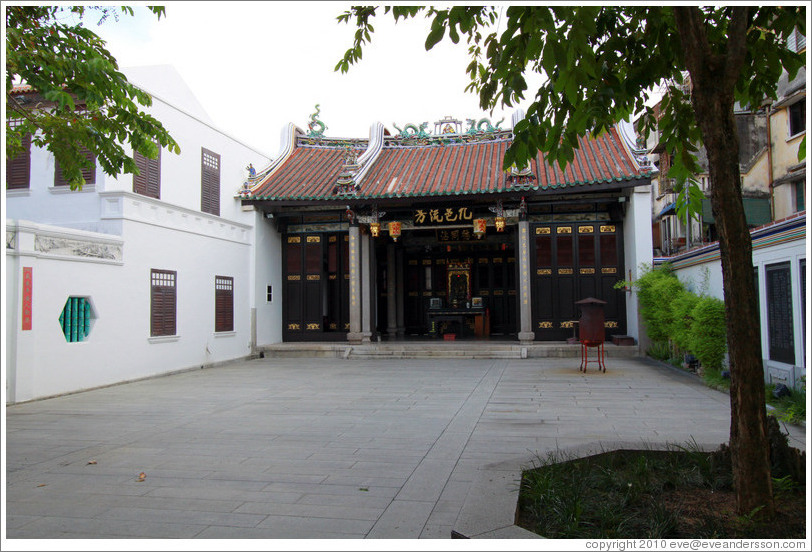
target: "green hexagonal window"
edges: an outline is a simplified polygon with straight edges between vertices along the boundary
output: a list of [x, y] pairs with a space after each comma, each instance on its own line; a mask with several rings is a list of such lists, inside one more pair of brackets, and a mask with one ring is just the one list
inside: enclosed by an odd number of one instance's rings
[[96, 316], [89, 297], [73, 297], [68, 298], [59, 317], [59, 322], [67, 342], [80, 342], [85, 340], [92, 329]]

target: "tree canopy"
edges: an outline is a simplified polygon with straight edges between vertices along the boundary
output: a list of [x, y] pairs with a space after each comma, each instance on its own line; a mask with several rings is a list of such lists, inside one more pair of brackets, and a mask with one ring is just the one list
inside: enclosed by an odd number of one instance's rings
[[[124, 149], [123, 143], [149, 158], [157, 157], [161, 146], [179, 154], [180, 147], [157, 119], [140, 109], [152, 105], [151, 96], [128, 81], [102, 39], [82, 24], [91, 12], [99, 15], [99, 25], [112, 15], [118, 19], [116, 8], [95, 8], [80, 6], [7, 6], [6, 11], [6, 156], [10, 159], [21, 153], [23, 137], [30, 135], [33, 144], [46, 148], [53, 154], [72, 189], [81, 188], [84, 182], [81, 170], [93, 167], [85, 152], [90, 151], [106, 174], [138, 173], [134, 160]], [[13, 87], [20, 84], [32, 87], [31, 95], [12, 94]], [[149, 7], [159, 18], [166, 13], [164, 7]], [[133, 15], [133, 8], [121, 7], [123, 13]]]

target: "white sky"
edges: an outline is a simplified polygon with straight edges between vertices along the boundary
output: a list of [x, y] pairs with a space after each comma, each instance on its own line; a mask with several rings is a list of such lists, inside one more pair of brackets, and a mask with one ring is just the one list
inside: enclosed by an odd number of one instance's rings
[[[355, 25], [338, 23], [336, 17], [351, 5], [343, 2], [166, 2], [166, 17], [159, 20], [144, 8], [137, 8], [135, 18], [122, 15], [117, 23], [112, 18], [99, 27], [92, 17], [85, 24], [104, 39], [121, 67], [168, 64], [174, 66], [220, 129], [274, 158], [278, 153], [280, 131], [291, 121], [306, 130], [310, 115], [319, 103], [321, 120], [327, 125], [326, 136], [368, 137], [370, 125], [378, 120], [395, 133], [393, 123], [403, 128], [405, 124], [429, 122], [428, 130], [434, 132], [434, 123], [448, 114], [463, 121], [490, 116], [478, 107], [478, 95], [463, 91], [470, 80], [465, 72], [469, 59], [464, 39], [458, 45], [445, 40], [426, 53], [424, 46], [429, 24], [422, 14], [416, 19], [395, 24], [391, 14], [377, 16], [371, 45], [365, 47], [362, 60], [344, 74], [334, 71], [335, 65], [352, 44]], [[505, 117], [502, 128], [509, 127], [514, 108], [493, 111], [493, 124]]]

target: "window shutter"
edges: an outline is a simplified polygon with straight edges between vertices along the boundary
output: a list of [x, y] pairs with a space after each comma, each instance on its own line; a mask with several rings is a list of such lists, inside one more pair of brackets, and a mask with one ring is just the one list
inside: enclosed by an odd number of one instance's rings
[[215, 332], [233, 331], [233, 277], [215, 276]]
[[220, 212], [220, 155], [202, 147], [201, 168], [201, 211], [219, 216]]
[[[86, 159], [90, 160], [93, 165], [90, 169], [86, 168], [82, 169], [82, 175], [85, 181], [85, 184], [95, 184], [95, 163], [96, 159], [94, 154], [85, 148], [82, 148], [82, 152]], [[65, 186], [69, 184], [64, 178], [59, 162], [55, 161], [55, 175], [54, 186]]]
[[176, 335], [176, 272], [152, 269], [151, 274], [151, 336]]
[[161, 162], [161, 151], [159, 147], [158, 157], [155, 159], [151, 159], [135, 151], [133, 157], [140, 174], [133, 176], [133, 192], [160, 200]]
[[30, 169], [31, 147], [31, 135], [27, 134], [22, 140], [22, 147], [25, 149], [15, 158], [7, 161], [6, 174], [7, 182], [6, 186], [8, 190], [21, 189], [29, 189], [30, 185]]

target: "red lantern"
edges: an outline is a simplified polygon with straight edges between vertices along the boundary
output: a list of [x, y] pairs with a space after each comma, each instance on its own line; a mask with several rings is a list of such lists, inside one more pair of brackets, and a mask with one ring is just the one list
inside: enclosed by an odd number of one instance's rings
[[389, 234], [396, 243], [401, 234], [401, 223], [398, 221], [393, 221], [388, 223]]
[[478, 239], [482, 237], [486, 232], [486, 223], [487, 223], [486, 219], [479, 218], [473, 220], [473, 230]]

